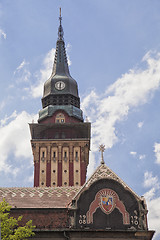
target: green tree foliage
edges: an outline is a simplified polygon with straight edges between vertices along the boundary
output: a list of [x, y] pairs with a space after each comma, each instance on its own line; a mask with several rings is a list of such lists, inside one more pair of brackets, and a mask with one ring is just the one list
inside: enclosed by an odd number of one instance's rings
[[4, 240], [20, 240], [25, 239], [28, 237], [34, 236], [33, 230], [35, 227], [36, 226], [32, 226], [32, 220], [28, 221], [24, 227], [22, 227], [18, 226], [18, 222], [21, 221], [22, 217], [23, 216], [19, 216], [18, 219], [8, 216], [11, 209], [11, 207], [4, 199], [1, 203], [0, 201], [0, 210], [1, 228], [1, 239]]

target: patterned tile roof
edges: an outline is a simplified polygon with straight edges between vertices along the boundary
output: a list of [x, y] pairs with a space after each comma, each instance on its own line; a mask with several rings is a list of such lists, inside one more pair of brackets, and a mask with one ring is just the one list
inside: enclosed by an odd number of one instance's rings
[[26, 187], [20, 187], [22, 188], [16, 187], [12, 187], [14, 188], [0, 188], [0, 201], [2, 201], [4, 197], [6, 201], [14, 208], [66, 208], [72, 199], [80, 189], [82, 187], [44, 187], [30, 187], [32, 188]]

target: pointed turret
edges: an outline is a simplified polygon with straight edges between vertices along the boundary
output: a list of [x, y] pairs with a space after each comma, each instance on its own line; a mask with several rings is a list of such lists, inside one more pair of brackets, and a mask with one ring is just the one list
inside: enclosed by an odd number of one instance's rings
[[61, 8], [60, 10], [60, 16], [59, 18], [60, 22], [58, 30], [58, 39], [56, 45], [56, 49], [55, 56], [52, 73], [50, 78], [45, 82], [44, 87], [44, 92], [42, 100], [42, 104], [43, 108], [45, 108], [50, 105], [55, 106], [60, 106], [64, 105], [65, 106], [69, 105], [74, 106], [77, 108], [80, 108], [80, 100], [78, 94], [78, 89], [77, 82], [70, 76], [66, 53], [65, 44], [63, 37], [64, 34], [62, 25]]

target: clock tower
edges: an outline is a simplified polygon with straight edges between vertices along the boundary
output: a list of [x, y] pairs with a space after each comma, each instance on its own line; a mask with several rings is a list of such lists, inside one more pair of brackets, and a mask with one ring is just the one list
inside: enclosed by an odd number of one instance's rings
[[42, 110], [39, 111], [39, 116], [38, 123], [34, 123], [30, 124], [31, 138], [31, 142], [34, 160], [34, 187], [46, 187], [53, 186], [51, 187], [61, 186], [65, 187], [70, 186], [80, 186], [85, 184], [87, 167], [89, 161], [90, 139], [90, 123], [83, 120], [83, 113], [80, 107], [80, 99], [78, 93], [78, 86], [76, 81], [71, 76], [69, 70], [65, 48], [64, 35], [61, 20], [62, 22], [61, 9], [59, 18], [60, 22], [58, 30], [58, 39], [56, 45], [56, 49], [53, 67], [51, 76], [44, 84], [44, 91], [42, 99]]

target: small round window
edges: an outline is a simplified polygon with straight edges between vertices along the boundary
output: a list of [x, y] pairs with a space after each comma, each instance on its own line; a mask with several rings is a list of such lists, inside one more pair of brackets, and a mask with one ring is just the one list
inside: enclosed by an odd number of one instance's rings
[[56, 115], [55, 122], [58, 123], [65, 123], [65, 117], [63, 113], [59, 113]]

